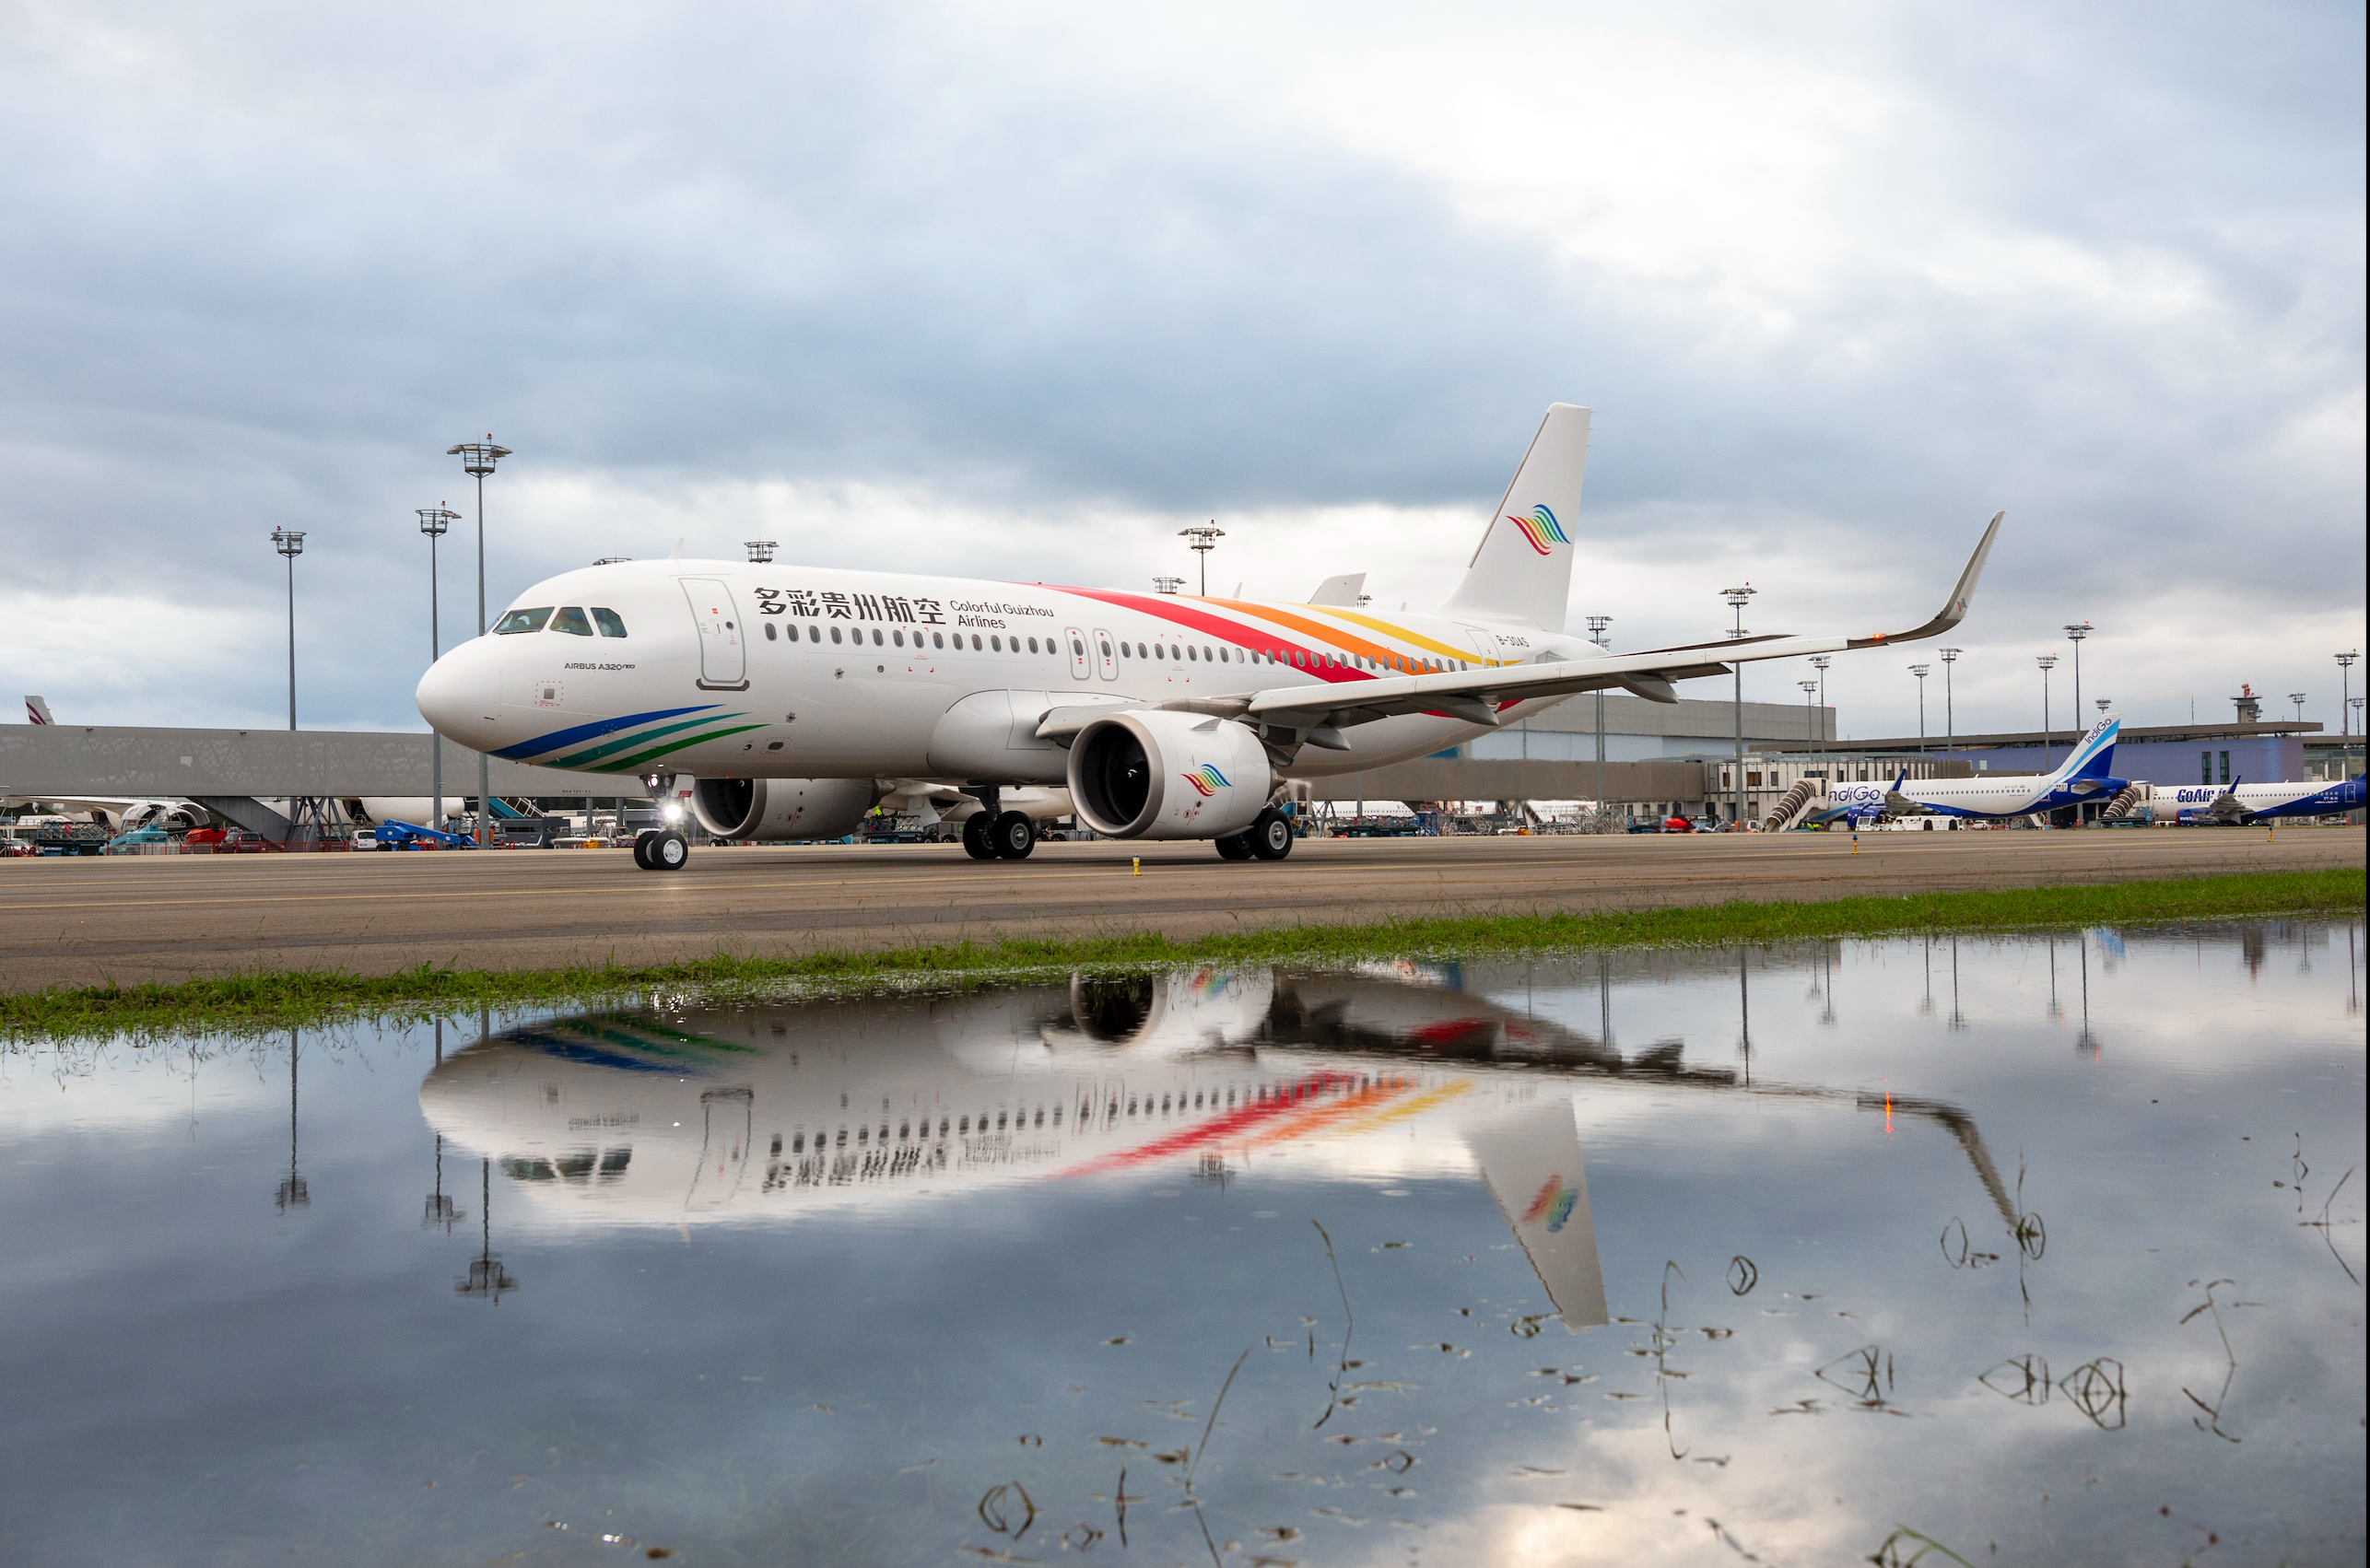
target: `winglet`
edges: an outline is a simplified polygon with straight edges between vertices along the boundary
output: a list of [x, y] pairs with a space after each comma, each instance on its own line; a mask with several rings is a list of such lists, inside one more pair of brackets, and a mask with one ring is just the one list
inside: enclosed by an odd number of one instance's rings
[[1907, 631], [1849, 639], [1849, 646], [1854, 649], [1895, 642], [1923, 639], [1946, 633], [1965, 619], [1976, 588], [2004, 517], [2004, 509], [1994, 514], [1943, 607], [1929, 622]]

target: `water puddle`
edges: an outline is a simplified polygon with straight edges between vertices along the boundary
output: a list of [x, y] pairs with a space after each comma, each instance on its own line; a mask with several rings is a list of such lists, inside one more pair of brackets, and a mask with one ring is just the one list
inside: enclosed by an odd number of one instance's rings
[[0, 1524], [17, 1562], [880, 1562], [1543, 1563], [2358, 1562], [2364, 1545], [2363, 926], [2320, 923], [1371, 965], [1358, 970], [1198, 969], [967, 994], [457, 1018], [400, 1033], [346, 1029], [261, 1040], [20, 1047], [0, 1057], [1, 1315]]

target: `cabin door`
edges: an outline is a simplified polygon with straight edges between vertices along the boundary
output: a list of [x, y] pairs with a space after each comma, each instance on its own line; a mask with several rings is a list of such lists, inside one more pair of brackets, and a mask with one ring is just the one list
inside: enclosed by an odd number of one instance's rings
[[745, 671], [745, 647], [735, 603], [729, 584], [721, 579], [686, 578], [680, 580], [698, 632], [701, 670], [698, 686], [711, 690], [745, 690], [749, 684]]

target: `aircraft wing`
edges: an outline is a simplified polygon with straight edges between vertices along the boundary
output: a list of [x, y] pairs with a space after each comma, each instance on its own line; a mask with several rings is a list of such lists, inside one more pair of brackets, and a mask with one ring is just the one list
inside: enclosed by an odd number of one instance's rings
[[1994, 515], [1943, 606], [1925, 622], [1906, 631], [1822, 638], [1774, 636], [1686, 645], [1600, 659], [1560, 660], [1439, 673], [1384, 678], [1318, 687], [1291, 686], [1226, 701], [1238, 716], [1289, 722], [1295, 715], [1317, 723], [1354, 724], [1401, 713], [1437, 712], [1496, 726], [1498, 707], [1519, 701], [1619, 686], [1656, 701], [1677, 702], [1673, 681], [1728, 673], [1737, 663], [1863, 649], [1942, 636], [1962, 622], [2002, 521], [2004, 512]]

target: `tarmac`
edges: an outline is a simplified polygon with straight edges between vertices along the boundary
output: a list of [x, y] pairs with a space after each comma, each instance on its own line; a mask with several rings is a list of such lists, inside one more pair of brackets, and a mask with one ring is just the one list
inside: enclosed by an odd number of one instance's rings
[[2364, 865], [2365, 837], [2359, 827], [1870, 834], [1825, 834], [1304, 840], [1283, 863], [1222, 861], [1206, 844], [1044, 844], [1027, 861], [972, 861], [956, 846], [698, 847], [682, 872], [641, 872], [624, 849], [0, 860], [0, 983], [13, 989], [173, 981], [262, 969], [311, 968], [378, 975], [420, 965], [530, 969], [603, 961], [640, 964], [704, 956], [722, 949], [766, 954], [1014, 936], [1070, 937], [1154, 929], [1180, 939], [1219, 930], [1470, 914], [1631, 909], [1743, 898], [1796, 900]]

